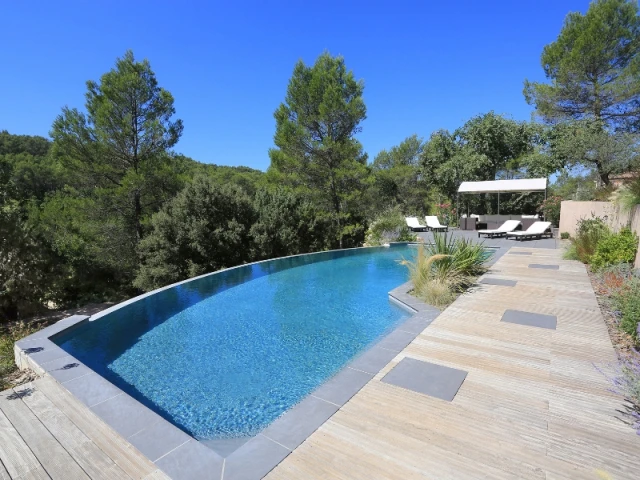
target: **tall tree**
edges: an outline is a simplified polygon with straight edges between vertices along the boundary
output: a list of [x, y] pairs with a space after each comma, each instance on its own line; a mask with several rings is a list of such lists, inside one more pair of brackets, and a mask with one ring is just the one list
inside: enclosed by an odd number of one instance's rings
[[398, 145], [388, 150], [383, 150], [377, 154], [372, 164], [373, 180], [372, 198], [369, 203], [374, 204], [376, 214], [392, 205], [398, 205], [404, 213], [419, 214], [425, 210], [425, 204], [428, 194], [428, 184], [421, 173], [420, 162], [424, 147], [423, 139], [414, 134], [404, 140]]
[[578, 12], [568, 13], [558, 39], [543, 48], [541, 62], [546, 76], [550, 83], [542, 83], [525, 81], [524, 94], [528, 103], [534, 105], [539, 113], [546, 121], [554, 123], [558, 121], [592, 119], [600, 121], [609, 129], [637, 130], [640, 126], [640, 23], [637, 0], [594, 0], [585, 15]]
[[181, 120], [171, 120], [175, 113], [173, 97], [168, 91], [160, 87], [148, 61], [136, 62], [132, 51], [127, 51], [123, 57], [116, 60], [115, 67], [101, 77], [100, 82], [87, 81], [86, 114], [74, 109], [64, 108], [62, 114], [54, 121], [51, 133], [54, 143], [54, 152], [66, 160], [79, 174], [85, 184], [110, 191], [125, 201], [116, 202], [119, 215], [124, 216], [131, 225], [135, 235], [134, 244], [142, 238], [143, 202], [144, 195], [153, 194], [153, 178], [163, 162], [167, 162], [167, 151], [177, 143], [183, 128]]
[[289, 83], [285, 100], [275, 112], [276, 126], [274, 141], [277, 148], [271, 149], [269, 153], [274, 176], [294, 188], [306, 191], [331, 214], [331, 218], [335, 225], [338, 244], [342, 249], [344, 236], [363, 234], [363, 227], [359, 222], [359, 201], [365, 186], [364, 180], [368, 173], [366, 162], [367, 157], [355, 136], [361, 129], [360, 124], [366, 117], [366, 109], [362, 96], [364, 83], [355, 79], [353, 73], [347, 69], [343, 57], [333, 57], [328, 53], [322, 53], [313, 66], [306, 66], [301, 60], [297, 63]]
[[150, 290], [174, 282], [222, 268], [237, 265], [249, 259], [249, 233], [251, 225], [256, 221], [250, 198], [237, 185], [229, 184], [220, 186], [210, 177], [199, 175], [157, 213], [153, 215], [151, 222], [152, 230], [139, 245], [143, 261], [134, 283], [139, 289]]

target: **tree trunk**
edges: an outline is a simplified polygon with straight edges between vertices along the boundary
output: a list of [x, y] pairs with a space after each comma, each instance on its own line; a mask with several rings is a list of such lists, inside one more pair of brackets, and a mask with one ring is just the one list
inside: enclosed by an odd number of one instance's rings
[[134, 220], [137, 238], [138, 243], [142, 238], [142, 234], [141, 217], [142, 213], [141, 210], [141, 206], [140, 193], [138, 189], [134, 193]]

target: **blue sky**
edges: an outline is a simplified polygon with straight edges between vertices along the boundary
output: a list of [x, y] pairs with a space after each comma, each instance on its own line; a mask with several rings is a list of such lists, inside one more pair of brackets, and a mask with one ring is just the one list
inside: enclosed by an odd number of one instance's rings
[[128, 48], [139, 58], [149, 58], [160, 84], [174, 95], [177, 114], [186, 127], [176, 150], [199, 161], [267, 169], [275, 126], [273, 112], [282, 101], [296, 60], [312, 63], [323, 50], [344, 56], [349, 69], [365, 83], [365, 101], [368, 111], [359, 138], [370, 157], [415, 133], [426, 138], [438, 128], [455, 129], [472, 116], [492, 110], [524, 121], [530, 118], [532, 110], [522, 96], [523, 79], [544, 80], [539, 58], [543, 47], [557, 37], [567, 12], [588, 9], [588, 0], [482, 1], [329, 1], [317, 2], [291, 1], [219, 2], [110, 0], [103, 2], [77, 1], [5, 2], [2, 8], [0, 63], [3, 67], [0, 77], [0, 128], [18, 134], [48, 135], [51, 123], [64, 105], [83, 108], [86, 79], [99, 79]]

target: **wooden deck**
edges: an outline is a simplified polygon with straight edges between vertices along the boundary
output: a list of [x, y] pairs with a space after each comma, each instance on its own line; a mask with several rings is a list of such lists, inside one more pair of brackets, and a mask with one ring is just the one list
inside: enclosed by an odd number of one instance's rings
[[[515, 287], [483, 285], [458, 299], [379, 374], [267, 476], [271, 480], [328, 479], [546, 479], [640, 479], [640, 436], [616, 418], [621, 399], [607, 391], [608, 383], [593, 365], [616, 360], [613, 350], [584, 266], [562, 260], [559, 250], [519, 247], [512, 250], [534, 252], [531, 256], [506, 254], [492, 267], [496, 278], [518, 280]], [[0, 479], [167, 479], [156, 467], [49, 376], [0, 395]], [[404, 356], [469, 371], [465, 381], [452, 403], [433, 398], [378, 381]], [[558, 315], [557, 331], [499, 322], [505, 308]], [[530, 263], [560, 264], [560, 271], [527, 268]]]
[[[430, 479], [640, 479], [640, 436], [616, 418], [621, 399], [607, 391], [608, 383], [592, 364], [614, 361], [615, 355], [584, 266], [576, 262], [562, 261], [560, 250], [523, 248], [512, 249], [533, 252], [531, 256], [506, 254], [493, 267], [495, 277], [519, 281], [515, 287], [484, 285], [461, 297], [416, 338], [404, 351], [330, 419], [268, 475], [269, 479]], [[469, 372], [455, 399], [448, 402], [409, 391], [378, 381], [405, 356], [464, 370]], [[515, 309], [558, 316], [557, 331], [500, 322], [504, 309]], [[530, 263], [560, 264], [560, 271], [527, 268]]]
[[0, 480], [17, 479], [59, 479], [63, 480], [82, 479], [137, 479], [154, 480], [169, 479], [156, 466], [106, 425], [86, 407], [50, 377], [45, 377], [30, 384], [0, 393]]

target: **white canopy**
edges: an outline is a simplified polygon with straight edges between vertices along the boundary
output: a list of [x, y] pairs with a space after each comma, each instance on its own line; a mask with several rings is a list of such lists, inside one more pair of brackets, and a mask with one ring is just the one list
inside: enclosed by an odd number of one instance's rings
[[490, 193], [513, 192], [522, 192], [545, 191], [547, 186], [547, 178], [537, 178], [535, 179], [524, 179], [502, 180], [489, 181], [467, 182], [462, 182], [458, 190], [459, 193]]

